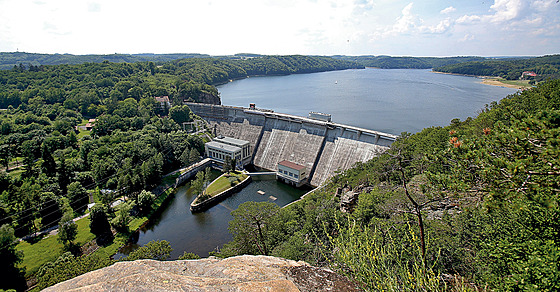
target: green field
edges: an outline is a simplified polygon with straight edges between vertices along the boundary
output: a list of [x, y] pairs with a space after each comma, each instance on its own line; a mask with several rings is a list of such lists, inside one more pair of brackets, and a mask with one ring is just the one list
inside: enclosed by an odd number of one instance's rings
[[[55, 235], [51, 236], [48, 236], [35, 243], [30, 243], [22, 240], [15, 248], [19, 251], [23, 251], [24, 255], [23, 262], [19, 265], [26, 268], [26, 276], [35, 274], [42, 265], [50, 261], [54, 261], [64, 252], [62, 244], [57, 240], [59, 235]], [[86, 217], [76, 221], [78, 228], [78, 233], [74, 243], [80, 246], [94, 239], [95, 237], [90, 231], [89, 225], [90, 221], [88, 217]]]

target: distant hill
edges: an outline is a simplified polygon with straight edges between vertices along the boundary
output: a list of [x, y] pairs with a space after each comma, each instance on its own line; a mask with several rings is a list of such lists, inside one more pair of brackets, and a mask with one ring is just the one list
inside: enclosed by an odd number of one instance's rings
[[482, 61], [487, 60], [486, 58], [473, 56], [467, 57], [406, 57], [376, 56], [333, 56], [333, 58], [355, 62], [367, 67], [374, 67], [386, 69], [429, 69], [446, 65], [475, 61]]
[[21, 64], [27, 66], [32, 65], [36, 66], [45, 65], [75, 64], [92, 63], [100, 63], [104, 61], [107, 61], [115, 63], [130, 63], [151, 61], [156, 62], [166, 62], [180, 59], [209, 57], [209, 55], [201, 54], [130, 54], [91, 55], [54, 54], [45, 54], [18, 52], [0, 52], [0, 70], [10, 69]]
[[492, 76], [501, 77], [510, 80], [515, 80], [520, 78], [524, 72], [529, 71], [536, 73], [536, 76], [530, 76], [531, 80], [540, 81], [551, 79], [560, 79], [560, 55], [547, 55], [547, 56], [527, 58], [528, 57], [497, 60], [488, 60], [448, 65], [434, 68], [434, 71], [457, 74], [481, 76]]

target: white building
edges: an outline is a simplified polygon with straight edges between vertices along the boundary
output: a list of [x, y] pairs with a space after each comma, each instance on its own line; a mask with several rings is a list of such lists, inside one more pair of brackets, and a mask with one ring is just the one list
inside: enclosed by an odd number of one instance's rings
[[205, 144], [205, 155], [210, 158], [215, 162], [221, 164], [225, 162], [226, 157], [230, 156], [230, 159], [236, 161], [237, 168], [241, 168], [246, 165], [250, 163], [251, 159], [250, 142], [242, 140], [228, 137], [223, 137], [221, 136], [216, 138], [212, 141]]
[[286, 160], [284, 160], [278, 163], [278, 169], [276, 173], [277, 179], [286, 183], [299, 187], [307, 182], [308, 174], [306, 167]]

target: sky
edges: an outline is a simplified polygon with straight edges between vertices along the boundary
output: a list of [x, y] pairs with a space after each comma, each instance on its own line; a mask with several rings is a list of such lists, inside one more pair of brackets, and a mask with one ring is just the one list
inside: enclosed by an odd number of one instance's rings
[[195, 53], [215, 55], [229, 55], [239, 53], [325, 55], [453, 56], [534, 56], [560, 53], [560, 4], [555, 0], [419, 0], [413, 1], [391, 0], [148, 0], [123, 1], [119, 0], [0, 0], [0, 52], [61, 53], [78, 54]]

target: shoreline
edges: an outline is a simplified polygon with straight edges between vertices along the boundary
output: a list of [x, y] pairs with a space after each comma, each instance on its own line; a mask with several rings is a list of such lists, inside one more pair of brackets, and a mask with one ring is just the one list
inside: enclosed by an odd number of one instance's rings
[[481, 80], [479, 83], [492, 86], [496, 86], [515, 89], [521, 90], [524, 89], [531, 88], [531, 86], [528, 86], [516, 85], [504, 83], [500, 81], [500, 77], [488, 76], [469, 75], [467, 74], [450, 73], [435, 71], [431, 71], [431, 72], [439, 74], [451, 75], [460, 76], [473, 77]]
[[529, 86], [523, 86], [510, 84], [504, 83], [494, 78], [484, 78], [480, 83], [487, 85], [504, 87], [509, 88], [517, 89], [520, 90], [525, 88], [529, 88]]

